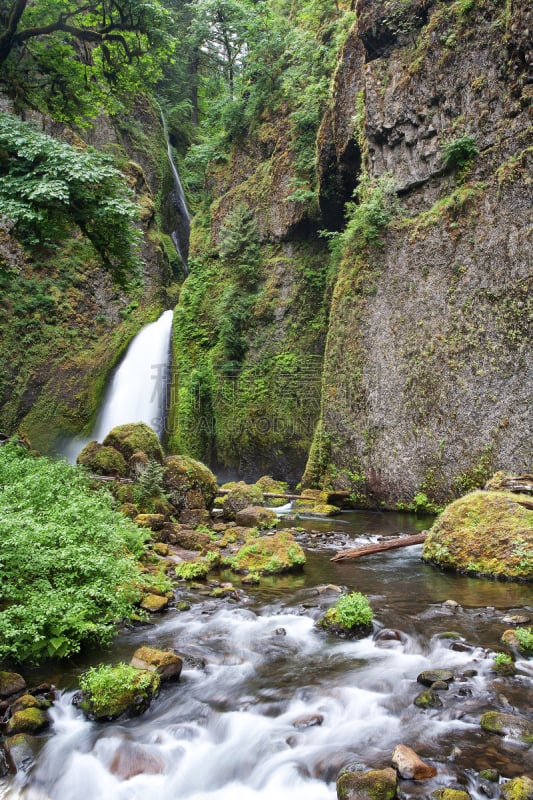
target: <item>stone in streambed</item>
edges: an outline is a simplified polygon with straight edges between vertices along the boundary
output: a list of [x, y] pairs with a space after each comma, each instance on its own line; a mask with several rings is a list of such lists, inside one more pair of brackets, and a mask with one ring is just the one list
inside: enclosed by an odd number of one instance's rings
[[7, 738], [3, 743], [12, 771], [17, 772], [27, 771], [33, 763], [37, 747], [37, 739], [27, 734], [20, 733]]
[[429, 687], [436, 682], [444, 682], [447, 684], [454, 681], [454, 674], [450, 670], [442, 669], [435, 669], [433, 670], [427, 670], [420, 673], [417, 677], [417, 682]]
[[156, 613], [164, 610], [168, 607], [169, 599], [166, 597], [150, 593], [144, 596], [140, 604], [141, 608], [152, 613]]
[[26, 683], [23, 677], [17, 673], [4, 671], [0, 671], [0, 697], [8, 697], [26, 689]]
[[152, 775], [161, 774], [164, 770], [165, 764], [160, 758], [149, 752], [140, 745], [134, 742], [126, 741], [122, 741], [116, 750], [110, 765], [109, 772], [122, 780], [128, 780], [137, 775], [145, 774]]
[[16, 712], [12, 715], [6, 724], [6, 732], [9, 736], [20, 733], [35, 733], [45, 728], [49, 723], [49, 719], [47, 714], [44, 710], [37, 708], [28, 708]]
[[500, 789], [500, 796], [505, 800], [533, 800], [533, 780], [526, 775], [514, 778], [503, 784]]
[[152, 671], [158, 673], [162, 681], [173, 680], [177, 680], [180, 676], [183, 664], [183, 659], [171, 651], [166, 651], [148, 647], [142, 647], [137, 649], [134, 653], [130, 665], [138, 669]]
[[323, 714], [313, 714], [303, 715], [293, 720], [292, 725], [296, 728], [300, 730], [322, 725], [324, 719]]
[[392, 800], [396, 797], [397, 785], [397, 776], [395, 770], [391, 768], [363, 772], [345, 771], [339, 777], [336, 784], [338, 800]]
[[260, 529], [264, 529], [273, 527], [277, 524], [278, 518], [275, 512], [270, 509], [260, 506], [250, 505], [240, 510], [236, 513], [235, 520], [237, 525], [247, 527], [256, 527]]
[[436, 768], [426, 763], [420, 758], [416, 752], [406, 745], [400, 744], [395, 749], [392, 755], [392, 764], [401, 778], [412, 780], [427, 780], [434, 777], [437, 773]]
[[501, 712], [490, 711], [482, 715], [480, 722], [482, 729], [488, 732], [504, 736], [508, 736], [529, 743], [533, 743], [533, 723], [526, 719], [517, 715]]
[[428, 688], [417, 696], [413, 701], [416, 706], [423, 709], [432, 708], [438, 708], [443, 706], [442, 702], [436, 693], [432, 691], [432, 689]]
[[443, 788], [435, 790], [430, 796], [435, 800], [471, 800], [470, 794], [464, 790], [449, 788]]
[[128, 471], [126, 462], [123, 456], [118, 450], [111, 446], [105, 446], [94, 440], [88, 443], [78, 455], [76, 461], [77, 464], [85, 467], [93, 473], [97, 475], [101, 475], [117, 477], [125, 477]]

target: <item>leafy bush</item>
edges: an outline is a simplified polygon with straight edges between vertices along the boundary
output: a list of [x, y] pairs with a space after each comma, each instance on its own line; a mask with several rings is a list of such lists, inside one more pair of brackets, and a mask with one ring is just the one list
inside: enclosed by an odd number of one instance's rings
[[442, 149], [442, 156], [445, 166], [450, 169], [459, 169], [470, 163], [474, 157], [478, 154], [479, 150], [474, 137], [470, 136], [464, 136], [462, 137], [445, 143]]
[[133, 605], [140, 599], [140, 576], [132, 551], [140, 552], [146, 534], [112, 508], [112, 498], [106, 491], [91, 491], [82, 471], [61, 461], [33, 457], [24, 449], [12, 444], [0, 447], [0, 518], [2, 529], [0, 550], [0, 659], [11, 658], [18, 662], [29, 661], [37, 662], [48, 657], [65, 657], [77, 652], [85, 642], [106, 643], [112, 638], [117, 621], [130, 618], [137, 612]]
[[367, 626], [372, 622], [373, 616], [373, 611], [366, 596], [359, 592], [352, 592], [341, 596], [335, 605], [337, 622], [344, 627], [349, 628], [360, 625]]
[[530, 627], [526, 628], [516, 628], [515, 634], [520, 646], [520, 648], [524, 653], [533, 655], [533, 629]]
[[141, 670], [122, 662], [114, 666], [102, 665], [90, 669], [80, 677], [80, 687], [88, 699], [88, 706], [95, 717], [112, 717], [117, 716], [125, 710], [130, 703], [134, 703], [144, 696], [147, 700], [158, 690], [160, 679], [157, 673]]
[[194, 561], [184, 562], [175, 567], [175, 572], [178, 577], [184, 580], [202, 579], [206, 577], [212, 566], [211, 560], [198, 560]]
[[38, 131], [31, 125], [10, 114], [0, 114], [0, 216], [13, 222], [22, 241], [28, 246], [51, 245], [66, 237], [74, 224], [90, 240], [106, 268], [118, 279], [122, 280], [139, 265], [136, 249], [139, 236], [133, 224], [137, 213], [125, 183], [124, 176], [113, 166], [111, 157], [102, 154], [91, 148], [80, 149], [59, 141]]

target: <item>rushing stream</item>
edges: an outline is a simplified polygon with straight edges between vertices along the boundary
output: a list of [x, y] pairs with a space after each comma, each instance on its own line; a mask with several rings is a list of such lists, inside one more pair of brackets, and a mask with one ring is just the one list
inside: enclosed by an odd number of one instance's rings
[[[506, 778], [533, 773], [533, 751], [528, 745], [482, 732], [478, 721], [485, 710], [513, 710], [527, 717], [533, 703], [533, 662], [519, 661], [517, 677], [501, 679], [493, 673], [490, 648], [497, 648], [502, 631], [510, 626], [502, 619], [514, 609], [533, 611], [533, 591], [528, 585], [494, 582], [442, 573], [420, 562], [420, 547], [412, 547], [342, 563], [331, 563], [326, 536], [334, 529], [348, 542], [366, 534], [419, 531], [426, 523], [410, 515], [349, 513], [334, 521], [297, 523], [313, 530], [307, 565], [301, 574], [269, 579], [256, 588], [239, 587], [240, 599], [217, 600], [185, 588], [177, 593], [191, 602], [190, 611], [170, 610], [154, 622], [123, 633], [105, 661], [129, 660], [135, 648], [142, 644], [174, 649], [186, 659], [180, 683], [166, 684], [148, 712], [136, 719], [106, 724], [88, 723], [70, 701], [78, 673], [102, 657], [93, 653], [63, 673], [36, 672], [29, 680], [52, 679], [63, 692], [53, 711], [53, 730], [42, 737], [43, 745], [33, 770], [0, 782], [0, 799], [7, 800], [247, 800], [332, 800], [336, 797], [335, 781], [340, 768], [351, 763], [370, 769], [388, 766], [395, 745], [408, 744], [437, 767], [437, 777], [425, 783], [401, 781], [404, 797], [426, 797], [439, 786], [462, 785], [475, 798], [498, 796], [498, 785], [481, 784], [476, 773], [490, 766]], [[314, 622], [339, 595], [329, 583], [368, 593], [376, 618], [373, 635], [358, 641], [340, 640], [317, 629]], [[415, 677], [427, 668], [451, 668], [457, 677], [447, 692], [440, 692], [443, 707], [424, 711], [412, 704], [421, 687]]]

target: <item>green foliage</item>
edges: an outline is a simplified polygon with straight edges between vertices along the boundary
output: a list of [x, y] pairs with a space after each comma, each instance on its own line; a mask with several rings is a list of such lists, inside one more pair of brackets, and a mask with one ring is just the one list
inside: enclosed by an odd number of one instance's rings
[[479, 150], [474, 137], [465, 134], [465, 136], [452, 140], [444, 144], [441, 151], [444, 164], [448, 169], [455, 170], [463, 168], [469, 164], [479, 152]]
[[154, 460], [149, 460], [145, 468], [141, 473], [137, 482], [137, 487], [139, 494], [140, 501], [150, 498], [163, 496], [164, 468], [160, 463]]
[[90, 240], [102, 260], [103, 265], [118, 279], [124, 281], [128, 273], [136, 270], [139, 265], [136, 249], [139, 237], [133, 223], [136, 217], [136, 208], [127, 191], [123, 175], [113, 167], [111, 158], [89, 148], [82, 149], [73, 147], [37, 131], [32, 126], [9, 114], [1, 114], [0, 119], [0, 216], [13, 222], [22, 241], [29, 247], [52, 246], [67, 237], [74, 224]]
[[69, 656], [87, 642], [105, 644], [112, 638], [117, 621], [132, 617], [136, 612], [134, 606], [140, 596], [140, 575], [131, 552], [142, 550], [145, 533], [112, 509], [112, 499], [106, 492], [90, 490], [82, 471], [63, 462], [31, 457], [26, 450], [14, 445], [0, 447], [0, 517], [2, 532], [0, 548], [0, 659], [9, 657], [19, 662]]
[[420, 491], [415, 494], [412, 501], [408, 504], [407, 509], [416, 513], [420, 513], [437, 514], [441, 512], [443, 507], [431, 501], [425, 492]]
[[530, 626], [526, 628], [516, 628], [515, 633], [516, 639], [518, 640], [521, 651], [528, 655], [533, 655], [533, 630]]
[[206, 577], [213, 565], [210, 559], [197, 559], [199, 560], [185, 562], [178, 564], [175, 569], [175, 572], [178, 578], [186, 580], [202, 579]]
[[96, 717], [105, 716], [115, 716], [125, 710], [125, 700], [141, 695], [148, 695], [156, 691], [159, 684], [159, 676], [155, 673], [145, 670], [141, 670], [122, 662], [114, 666], [104, 665], [92, 667], [80, 677], [80, 688], [90, 699], [90, 707]]
[[393, 178], [387, 174], [380, 177], [377, 181], [373, 182], [367, 176], [363, 177], [356, 191], [357, 202], [348, 203], [346, 207], [347, 224], [345, 230], [340, 236], [344, 248], [359, 248], [368, 244], [380, 244], [383, 232], [395, 215], [399, 213], [399, 206]]
[[349, 628], [360, 625], [367, 626], [372, 622], [373, 616], [373, 612], [367, 597], [358, 591], [341, 596], [334, 606], [336, 614], [336, 621], [344, 627]]

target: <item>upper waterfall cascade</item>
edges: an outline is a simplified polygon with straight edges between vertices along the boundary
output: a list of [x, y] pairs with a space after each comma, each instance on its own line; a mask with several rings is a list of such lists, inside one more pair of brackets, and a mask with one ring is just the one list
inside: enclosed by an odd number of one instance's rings
[[172, 202], [177, 214], [176, 226], [172, 232], [171, 237], [177, 252], [183, 264], [185, 275], [188, 275], [188, 258], [190, 227], [190, 214], [187, 205], [185, 195], [177, 167], [174, 160], [166, 120], [163, 113], [161, 113], [162, 122], [167, 149], [167, 155], [173, 178], [173, 185]]

